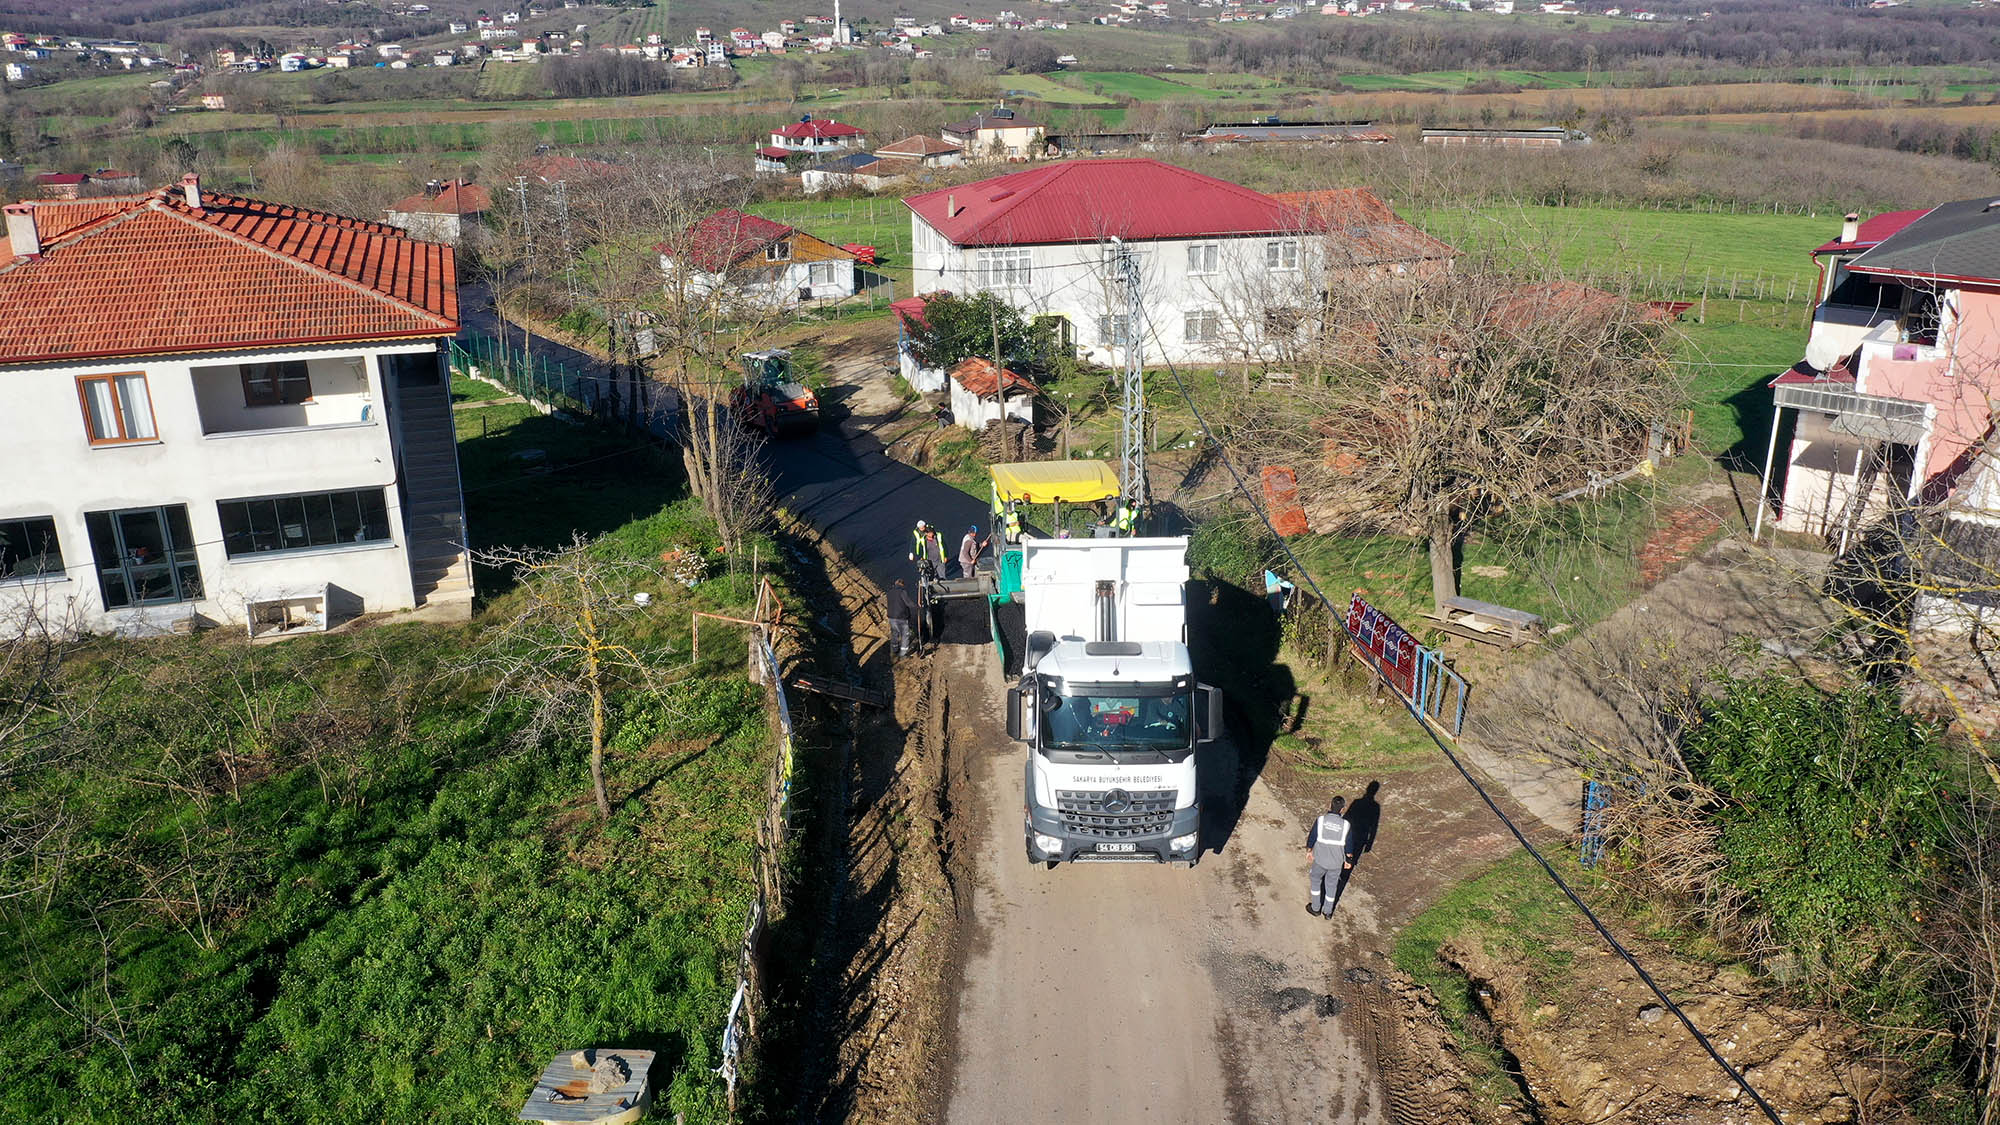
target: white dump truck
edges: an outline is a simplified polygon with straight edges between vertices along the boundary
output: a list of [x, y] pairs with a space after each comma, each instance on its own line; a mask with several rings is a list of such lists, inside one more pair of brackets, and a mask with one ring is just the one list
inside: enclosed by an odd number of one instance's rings
[[[1186, 641], [1186, 538], [1022, 538], [1018, 570], [1003, 555], [1001, 587], [994, 598], [996, 643], [1021, 643], [1020, 677], [1007, 698], [1007, 733], [1028, 746], [1024, 803], [1027, 857], [1034, 862], [1117, 861], [1196, 862], [1200, 848], [1196, 749], [1221, 733], [1223, 708], [1220, 690], [1196, 682]], [[1020, 625], [1004, 629], [997, 620], [1017, 605]]]

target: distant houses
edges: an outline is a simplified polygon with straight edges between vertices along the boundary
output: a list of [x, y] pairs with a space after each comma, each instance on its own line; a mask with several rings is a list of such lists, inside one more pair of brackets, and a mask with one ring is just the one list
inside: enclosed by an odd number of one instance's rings
[[490, 193], [482, 186], [457, 179], [429, 182], [423, 191], [400, 200], [386, 209], [387, 225], [403, 230], [412, 237], [434, 242], [457, 243], [468, 234], [492, 207]]
[[1019, 116], [1015, 111], [1003, 105], [947, 125], [942, 129], [942, 139], [960, 146], [968, 159], [974, 161], [1023, 160], [1038, 154], [1044, 131], [1041, 124]]
[[836, 300], [852, 296], [857, 291], [857, 263], [853, 252], [782, 223], [724, 208], [704, 216], [676, 238], [656, 245], [661, 270], [671, 285], [687, 285], [694, 293], [719, 293], [766, 306], [785, 306], [813, 300]]

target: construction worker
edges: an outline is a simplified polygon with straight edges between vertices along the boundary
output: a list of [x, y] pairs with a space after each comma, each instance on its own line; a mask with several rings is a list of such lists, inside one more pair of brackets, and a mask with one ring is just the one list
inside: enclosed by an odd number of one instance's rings
[[961, 540], [958, 559], [961, 578], [973, 578], [978, 559], [989, 541], [978, 539], [979, 527], [973, 524]]
[[927, 582], [945, 575], [946, 557], [940, 534], [935, 527], [924, 525], [916, 535], [915, 548], [909, 557], [916, 562], [920, 581]]
[[1007, 500], [1003, 516], [1004, 521], [1003, 525], [1004, 529], [1003, 545], [1020, 543], [1022, 532], [1021, 518], [1015, 500]]
[[909, 557], [910, 561], [916, 561], [925, 549], [925, 534], [928, 526], [925, 520], [919, 518], [914, 524], [912, 547]]
[[1311, 857], [1309, 876], [1309, 911], [1316, 916], [1331, 918], [1353, 864], [1355, 837], [1349, 822], [1341, 815], [1346, 798], [1337, 796], [1332, 799], [1329, 811], [1316, 817], [1309, 830], [1306, 847]]
[[890, 646], [896, 658], [909, 655], [911, 643], [911, 624], [916, 615], [916, 607], [909, 593], [904, 579], [896, 578], [887, 596], [887, 616], [890, 627]]
[[1132, 536], [1135, 519], [1135, 513], [1132, 507], [1122, 500], [1118, 504], [1114, 518], [1114, 525], [1119, 534], [1123, 536]]

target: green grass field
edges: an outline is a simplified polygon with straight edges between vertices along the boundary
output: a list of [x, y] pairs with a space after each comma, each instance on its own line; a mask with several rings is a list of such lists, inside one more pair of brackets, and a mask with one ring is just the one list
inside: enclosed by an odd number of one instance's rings
[[1044, 75], [1008, 75], [1003, 78], [1008, 89], [1053, 105], [1082, 105], [1103, 102], [1103, 97], [1058, 81]]
[[[653, 1085], [662, 1117], [724, 1121], [716, 1053], [751, 891], [752, 832], [772, 754], [760, 692], [744, 679], [741, 639], [724, 632], [657, 697], [616, 689], [606, 764], [613, 817], [598, 821], [574, 723], [522, 739], [523, 696], [488, 697], [493, 681], [476, 663], [487, 625], [525, 595], [488, 593], [488, 616], [469, 626], [394, 624], [251, 647], [230, 633], [92, 642], [69, 657], [64, 675], [94, 706], [62, 724], [64, 768], [18, 779], [0, 798], [10, 822], [32, 808], [65, 810], [75, 849], [47, 893], [13, 894], [33, 873], [18, 855], [0, 862], [9, 909], [0, 913], [0, 1108], [11, 1121], [511, 1121], [553, 1052], [586, 1044], [656, 1049]], [[574, 528], [604, 533], [603, 552], [644, 561], [682, 545], [712, 554], [713, 536], [677, 484], [677, 458], [511, 404], [457, 412], [469, 518], [480, 542], [562, 544]], [[693, 591], [669, 582], [651, 590], [657, 611], [615, 627], [620, 640], [664, 657], [686, 652], [689, 609], [743, 614], [752, 584], [724, 567]]]
[[1091, 93], [1128, 97], [1143, 101], [1163, 100], [1171, 98], [1212, 99], [1218, 96], [1217, 92], [1147, 74], [1107, 71], [1077, 71], [1063, 73], [1060, 78], [1063, 83]]
[[1602, 208], [1523, 205], [1503, 208], [1413, 210], [1404, 216], [1439, 238], [1468, 251], [1489, 247], [1524, 256], [1554, 254], [1566, 272], [1605, 272], [1642, 266], [1699, 281], [1703, 276], [1748, 278], [1757, 275], [1798, 281], [1801, 287], [1816, 275], [1808, 253], [1826, 239], [1836, 225], [1822, 216], [1695, 213]]

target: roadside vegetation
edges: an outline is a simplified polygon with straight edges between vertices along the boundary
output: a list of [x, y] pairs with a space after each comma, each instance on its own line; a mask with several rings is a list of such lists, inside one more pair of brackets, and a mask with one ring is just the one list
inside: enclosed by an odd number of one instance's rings
[[[492, 498], [474, 525], [495, 542], [563, 546], [573, 528], [605, 533], [585, 550], [654, 598], [647, 610], [617, 617], [607, 638], [647, 654], [661, 674], [641, 679], [614, 669], [607, 680], [604, 770], [609, 816], [592, 806], [586, 722], [533, 724], [538, 693], [493, 691], [530, 643], [495, 631], [537, 597], [534, 579], [489, 599], [471, 626], [383, 625], [256, 646], [228, 637], [16, 641], [0, 660], [0, 840], [0, 1107], [17, 1120], [134, 1121], [511, 1119], [552, 1054], [590, 1044], [653, 1049], [659, 1101], [691, 1122], [722, 1119], [716, 1055], [752, 882], [752, 822], [761, 812], [772, 753], [761, 692], [743, 679], [743, 642], [719, 631], [688, 664], [688, 610], [744, 615], [754, 597], [747, 557], [716, 553], [717, 534], [695, 504], [654, 493], [636, 519], [589, 501], [554, 512], [535, 487], [589, 489], [560, 451], [591, 449], [590, 431], [501, 405], [459, 412], [470, 495]], [[711, 577], [690, 589], [660, 574], [660, 552], [686, 550], [707, 560]], [[528, 448], [557, 454], [535, 478], [504, 475]], [[541, 425], [575, 431], [567, 447]]]

